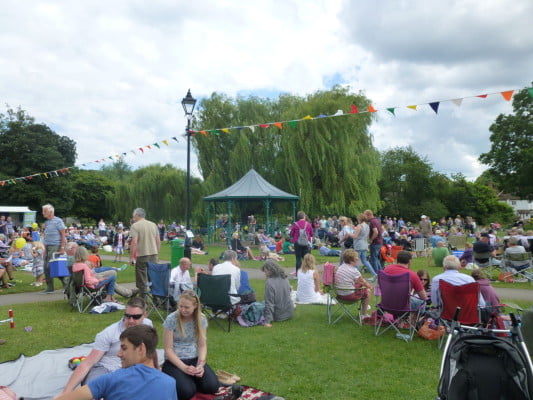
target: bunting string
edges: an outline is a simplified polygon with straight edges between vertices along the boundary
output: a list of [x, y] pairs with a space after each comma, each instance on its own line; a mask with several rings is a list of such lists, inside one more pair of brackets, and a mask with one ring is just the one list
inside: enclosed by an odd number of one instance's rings
[[[455, 106], [460, 107], [465, 99], [474, 98], [478, 98], [485, 99], [489, 96], [497, 95], [502, 96], [505, 101], [510, 101], [515, 92], [520, 89], [509, 90], [464, 97], [403, 106], [386, 107], [382, 109], [376, 109], [371, 103], [365, 110], [361, 110], [355, 105], [349, 105], [349, 111], [345, 112], [341, 109], [331, 115], [321, 114], [315, 117], [308, 115], [298, 119], [265, 123], [261, 123], [250, 125], [211, 129], [191, 130], [183, 136], [200, 134], [206, 136], [210, 134], [218, 135], [222, 133], [230, 134], [233, 131], [240, 131], [246, 128], [255, 133], [255, 128], [267, 129], [273, 127], [280, 130], [286, 127], [296, 128], [298, 123], [326, 118], [332, 118], [359, 115], [367, 113], [376, 113], [380, 111], [387, 111], [394, 116], [396, 116], [396, 111], [403, 108], [409, 109], [413, 111], [418, 111], [420, 107], [427, 105], [437, 116], [440, 104], [447, 102], [452, 102]], [[143, 155], [146, 151], [168, 147], [171, 140], [179, 143], [178, 137], [171, 137], [157, 142], [142, 146], [96, 160], [50, 171], [35, 173], [24, 177], [6, 178], [0, 181], [0, 187], [26, 182], [30, 182], [39, 179], [43, 180], [68, 175], [72, 173], [72, 168], [79, 167], [85, 167], [91, 164], [100, 164], [124, 157], [130, 153], [136, 156]], [[533, 98], [533, 88], [528, 88], [529, 95]]]

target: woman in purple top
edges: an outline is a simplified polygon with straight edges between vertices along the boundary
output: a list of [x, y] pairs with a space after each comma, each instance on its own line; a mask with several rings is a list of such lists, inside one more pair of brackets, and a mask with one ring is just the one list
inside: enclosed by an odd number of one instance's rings
[[500, 305], [500, 300], [495, 290], [491, 285], [489, 279], [487, 279], [483, 271], [479, 269], [472, 271], [471, 277], [479, 284], [480, 293], [485, 301], [486, 308], [490, 308], [492, 312], [500, 313], [500, 307], [497, 306]]
[[296, 258], [296, 275], [302, 263], [303, 258], [306, 254], [310, 252], [310, 245], [299, 244], [298, 241], [300, 229], [304, 229], [306, 233], [307, 237], [308, 243], [312, 243], [313, 237], [313, 229], [311, 223], [306, 221], [306, 214], [302, 211], [297, 212], [297, 220], [291, 227], [290, 233], [291, 241], [294, 245], [294, 249]]

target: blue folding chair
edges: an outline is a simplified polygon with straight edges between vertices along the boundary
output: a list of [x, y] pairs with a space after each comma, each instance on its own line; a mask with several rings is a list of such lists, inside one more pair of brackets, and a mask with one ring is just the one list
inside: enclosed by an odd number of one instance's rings
[[155, 311], [159, 316], [163, 322], [168, 314], [174, 309], [175, 303], [170, 292], [169, 286], [170, 272], [170, 263], [160, 264], [148, 262], [147, 267], [148, 281], [149, 279], [147, 294], [148, 315]]

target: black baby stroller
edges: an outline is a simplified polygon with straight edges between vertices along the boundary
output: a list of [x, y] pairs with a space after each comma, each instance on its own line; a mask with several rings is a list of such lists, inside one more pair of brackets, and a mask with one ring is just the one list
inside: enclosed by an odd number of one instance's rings
[[512, 326], [508, 329], [490, 329], [460, 325], [457, 320], [461, 308], [457, 308], [451, 327], [451, 331], [446, 343], [441, 368], [437, 400], [533, 400], [533, 366], [515, 316], [511, 314]]

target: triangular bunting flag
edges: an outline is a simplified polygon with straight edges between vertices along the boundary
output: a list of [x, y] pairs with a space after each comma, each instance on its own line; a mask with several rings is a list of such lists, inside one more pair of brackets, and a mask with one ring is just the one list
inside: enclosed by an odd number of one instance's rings
[[112, 156], [107, 157], [111, 160], [112, 160]]
[[47, 180], [48, 178], [48, 174], [46, 173], [42, 174], [44, 175]]
[[416, 111], [417, 109], [417, 105], [411, 105], [406, 107]]
[[6, 182], [5, 181], [1, 181], [0, 184], [2, 186], [4, 186]]
[[220, 130], [226, 133], [230, 133], [229, 129], [227, 128], [225, 128], [223, 129]]
[[154, 143], [153, 145], [160, 149], [160, 145], [158, 143]]
[[146, 147], [151, 150], [151, 145], [147, 145]]
[[440, 102], [433, 102], [429, 103], [430, 106], [437, 115], [438, 113], [438, 107], [439, 109]]
[[282, 129], [282, 123], [278, 122], [276, 122], [274, 123], [272, 124], [280, 129]]
[[207, 132], [205, 131], [200, 131], [200, 133], [206, 136], [207, 136]]
[[217, 129], [212, 129], [214, 130], [210, 130], [210, 132], [216, 135], [220, 135], [219, 134]]
[[164, 139], [166, 140], [162, 140], [162, 144], [163, 142], [167, 147], [168, 145], [168, 140]]
[[334, 116], [338, 116], [343, 115], [343, 111], [339, 109], [334, 115]]
[[178, 139], [176, 137], [172, 137], [172, 139], [176, 141], [177, 143], [178, 141]]
[[262, 128], [267, 128], [271, 125], [267, 124], [259, 124], [258, 126]]
[[453, 99], [452, 101], [456, 106], [460, 107], [462, 103], [463, 99], [464, 98], [456, 98], [458, 99]]
[[144, 153], [144, 149], [141, 147], [140, 146], [139, 151], [142, 151], [140, 152]]
[[377, 110], [371, 105], [369, 105], [367, 109], [368, 112], [377, 112]]
[[327, 115], [325, 114], [320, 114], [319, 116], [315, 117], [315, 119], [327, 117]]
[[253, 132], [255, 131], [255, 126], [251, 125], [250, 126], [246, 126]]
[[388, 111], [393, 115], [395, 115], [395, 108], [387, 108]]
[[314, 118], [309, 115], [308, 115], [303, 118], [301, 119], [304, 120], [311, 120]]
[[357, 106], [355, 105], [351, 105], [351, 108], [350, 113], [357, 113], [359, 112]]
[[531, 98], [532, 97], [533, 99], [533, 88], [528, 88], [528, 92]]
[[294, 121], [289, 121], [289, 126], [293, 128], [296, 128], [297, 124], [297, 121], [293, 120]]
[[501, 94], [504, 98], [506, 101], [510, 101], [514, 92], [514, 90], [511, 90], [507, 91], [501, 92]]
[[486, 94], [482, 95], [479, 95], [475, 97], [483, 98], [487, 98], [488, 95]]

